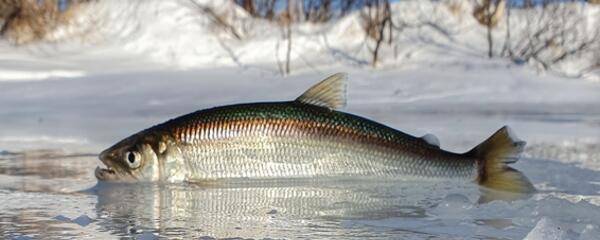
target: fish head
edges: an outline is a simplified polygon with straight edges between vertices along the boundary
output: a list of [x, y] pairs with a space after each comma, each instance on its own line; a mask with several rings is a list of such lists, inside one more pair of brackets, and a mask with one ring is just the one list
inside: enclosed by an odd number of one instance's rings
[[97, 167], [95, 173], [97, 179], [103, 181], [117, 181], [121, 182], [144, 181], [154, 181], [159, 178], [158, 159], [160, 149], [163, 143], [157, 140], [157, 137], [145, 134], [142, 132], [129, 137], [122, 140], [111, 147], [101, 152], [99, 158], [106, 167], [106, 168]]

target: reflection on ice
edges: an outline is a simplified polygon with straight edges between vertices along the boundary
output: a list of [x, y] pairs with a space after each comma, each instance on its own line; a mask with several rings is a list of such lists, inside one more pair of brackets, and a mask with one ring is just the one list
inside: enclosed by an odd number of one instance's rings
[[126, 235], [143, 230], [155, 231], [160, 235], [176, 235], [226, 237], [288, 237], [293, 234], [316, 232], [323, 236], [337, 236], [360, 237], [353, 230], [341, 227], [339, 220], [359, 218], [379, 219], [393, 217], [425, 218], [425, 210], [435, 205], [449, 192], [462, 192], [476, 199], [478, 190], [464, 186], [441, 187], [441, 183], [430, 182], [421, 183], [417, 189], [414, 182], [403, 183], [380, 181], [340, 181], [332, 180], [320, 182], [292, 182], [279, 183], [273, 182], [214, 187], [205, 187], [186, 185], [118, 184], [101, 184], [92, 189], [98, 196], [98, 202], [96, 206], [98, 216], [103, 216], [99, 224], [104, 230], [120, 235]]
[[301, 181], [297, 180], [232, 182], [214, 186], [138, 184], [97, 184], [92, 171], [98, 163], [97, 157], [77, 154], [66, 154], [59, 151], [38, 151], [30, 153], [0, 153], [0, 238], [14, 239], [18, 237], [70, 239], [107, 239], [116, 237], [154, 239], [158, 237], [190, 238], [197, 237], [292, 238], [335, 238], [344, 239], [389, 238], [428, 239], [432, 238], [521, 239], [542, 226], [543, 220], [561, 227], [569, 239], [596, 239], [600, 223], [598, 172], [578, 165], [538, 159], [522, 159], [515, 167], [523, 171], [540, 190], [530, 198], [512, 201], [493, 201], [481, 203], [479, 190], [475, 185], [432, 181], [410, 181], [395, 179], [332, 179], [320, 181]]

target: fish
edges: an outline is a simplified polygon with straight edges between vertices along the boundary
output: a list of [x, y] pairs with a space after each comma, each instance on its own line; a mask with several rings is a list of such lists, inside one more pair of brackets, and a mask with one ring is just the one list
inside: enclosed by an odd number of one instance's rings
[[483, 188], [518, 193], [532, 192], [535, 188], [523, 174], [508, 165], [517, 161], [526, 143], [518, 139], [508, 126], [502, 127], [487, 139], [467, 152], [461, 153], [450, 152], [440, 148], [439, 141], [433, 134], [416, 137], [369, 119], [340, 110], [346, 105], [347, 73], [336, 73], [314, 85], [293, 101], [246, 103], [217, 107], [196, 111], [148, 128], [122, 140], [100, 153], [99, 158], [106, 167], [97, 167], [95, 173], [98, 180], [105, 181], [187, 183], [208, 183], [236, 179], [240, 180], [261, 179], [313, 179], [321, 177], [386, 177], [428, 179], [449, 179], [476, 183]]

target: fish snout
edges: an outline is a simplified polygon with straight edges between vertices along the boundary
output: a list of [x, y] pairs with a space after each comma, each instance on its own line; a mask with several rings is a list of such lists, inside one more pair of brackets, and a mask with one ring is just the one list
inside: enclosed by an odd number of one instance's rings
[[116, 158], [116, 155], [114, 151], [113, 152], [111, 148], [105, 150], [100, 153], [98, 158], [105, 164], [106, 164], [108, 167], [110, 163], [109, 162]]
[[110, 153], [109, 154], [109, 149], [107, 149], [103, 151], [99, 154], [99, 159], [103, 161], [103, 160], [107, 158], [107, 157]]
[[110, 148], [103, 151], [99, 154], [99, 158], [102, 163], [106, 166], [106, 168], [98, 166], [95, 170], [95, 175], [98, 180], [107, 181], [111, 181], [119, 179], [120, 175], [118, 171], [118, 167], [113, 163], [117, 153]]

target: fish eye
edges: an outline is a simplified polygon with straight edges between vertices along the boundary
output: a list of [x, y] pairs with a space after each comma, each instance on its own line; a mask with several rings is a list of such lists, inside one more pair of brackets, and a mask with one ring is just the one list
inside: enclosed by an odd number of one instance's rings
[[139, 154], [139, 153], [132, 151], [128, 151], [125, 155], [125, 160], [127, 164], [128, 164], [130, 168], [134, 169], [139, 167], [141, 162], [141, 157]]

